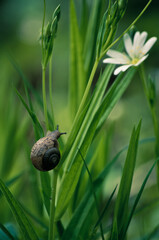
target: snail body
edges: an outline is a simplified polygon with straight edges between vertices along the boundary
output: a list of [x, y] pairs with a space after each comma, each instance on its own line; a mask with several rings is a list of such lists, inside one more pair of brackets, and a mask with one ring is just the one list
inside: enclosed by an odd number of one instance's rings
[[66, 134], [64, 133], [60, 133], [57, 126], [57, 130], [54, 131], [49, 133], [46, 137], [41, 138], [34, 144], [32, 148], [30, 157], [34, 167], [41, 171], [48, 171], [54, 169], [58, 164], [60, 160], [60, 156], [59, 145], [57, 140], [62, 134]]

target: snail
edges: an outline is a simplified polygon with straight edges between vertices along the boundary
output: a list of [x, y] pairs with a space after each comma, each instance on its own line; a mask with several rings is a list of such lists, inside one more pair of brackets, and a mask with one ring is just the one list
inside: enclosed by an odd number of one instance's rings
[[57, 129], [55, 131], [47, 133], [46, 137], [41, 138], [34, 144], [32, 148], [30, 157], [34, 167], [41, 171], [48, 171], [54, 169], [58, 164], [60, 160], [60, 156], [59, 145], [57, 140], [61, 135], [66, 134], [65, 132], [61, 133], [59, 131], [57, 125]]

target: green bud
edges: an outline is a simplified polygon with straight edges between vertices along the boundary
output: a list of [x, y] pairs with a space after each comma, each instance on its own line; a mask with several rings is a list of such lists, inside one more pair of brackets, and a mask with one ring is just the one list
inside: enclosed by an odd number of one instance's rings
[[128, 0], [118, 0], [118, 7], [120, 16], [121, 18], [124, 14], [127, 6]]
[[43, 51], [44, 53], [43, 66], [46, 68], [48, 62], [52, 54], [53, 48], [54, 39], [55, 39], [57, 31], [58, 26], [58, 22], [60, 18], [60, 4], [55, 10], [52, 16], [52, 17], [51, 21], [49, 21], [44, 32], [43, 41]]
[[58, 5], [54, 12], [52, 16], [52, 20], [54, 20], [55, 17], [57, 17], [57, 21], [59, 21], [61, 12], [60, 5]]

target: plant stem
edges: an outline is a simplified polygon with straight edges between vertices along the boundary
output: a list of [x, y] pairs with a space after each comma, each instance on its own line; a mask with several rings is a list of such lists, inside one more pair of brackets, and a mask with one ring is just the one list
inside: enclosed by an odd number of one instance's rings
[[97, 58], [94, 64], [90, 75], [89, 80], [86, 87], [84, 94], [79, 107], [75, 118], [74, 123], [76, 123], [76, 121], [80, 114], [83, 109], [83, 108], [86, 104], [88, 99], [89, 94], [92, 82], [97, 68], [99, 61]]
[[[153, 122], [154, 132], [156, 139], [155, 149], [155, 153], [157, 158], [159, 157], [159, 127], [157, 118], [156, 109], [154, 103], [153, 106], [150, 102], [149, 95], [149, 91], [146, 79], [146, 77], [143, 64], [141, 64], [139, 68], [139, 72], [140, 76], [141, 79], [143, 84], [145, 95], [147, 99], [148, 103], [150, 109]], [[157, 178], [158, 188], [159, 186], [159, 161], [157, 164]]]
[[43, 101], [44, 115], [45, 119], [46, 129], [49, 130], [49, 125], [47, 112], [47, 108], [46, 95], [45, 79], [45, 74], [46, 70], [43, 66], [42, 71], [42, 87]]
[[53, 124], [53, 129], [54, 127], [54, 115], [53, 106], [53, 102], [52, 87], [52, 56], [50, 57], [49, 66], [49, 93], [50, 99], [51, 113], [52, 122]]
[[56, 190], [57, 183], [58, 171], [56, 170], [53, 171], [52, 182], [52, 194], [51, 198], [50, 211], [50, 217], [49, 232], [49, 236], [48, 240], [54, 240], [55, 238], [55, 206]]
[[153, 121], [154, 131], [156, 138], [157, 141], [159, 138], [159, 133], [158, 124], [157, 117], [155, 109], [155, 106], [150, 104], [149, 97], [148, 87], [147, 84], [146, 77], [143, 65], [142, 63], [139, 69], [141, 71], [139, 71], [141, 79], [143, 84], [145, 95], [147, 99], [151, 113]]

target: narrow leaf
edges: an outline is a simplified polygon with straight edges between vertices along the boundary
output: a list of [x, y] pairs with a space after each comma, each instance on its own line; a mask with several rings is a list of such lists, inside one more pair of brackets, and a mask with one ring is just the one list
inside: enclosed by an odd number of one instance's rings
[[48, 214], [49, 216], [50, 210], [50, 205], [51, 189], [51, 185], [50, 176], [48, 172], [40, 172], [41, 183], [42, 187], [42, 191], [44, 203]]
[[82, 43], [78, 25], [77, 20], [77, 18], [75, 8], [73, 0], [71, 0], [70, 7], [70, 27], [71, 25], [70, 34], [70, 85], [69, 83], [70, 89], [70, 99], [71, 109], [71, 113], [73, 112], [75, 116], [76, 112], [82, 97], [86, 84], [86, 78], [85, 74], [83, 58], [82, 47]]
[[[12, 178], [8, 181], [6, 183], [7, 188], [8, 187], [12, 185], [18, 180], [22, 177], [21, 176], [25, 175], [24, 174], [24, 172], [21, 172], [21, 173]], [[0, 198], [2, 196], [2, 192], [0, 190]]]
[[[119, 191], [117, 197], [115, 208], [114, 218], [113, 223], [113, 230], [114, 228], [114, 224], [116, 225], [117, 223], [117, 231], [119, 235], [121, 234], [125, 225], [125, 219], [127, 218], [128, 210], [128, 205], [131, 187], [134, 171], [136, 159], [138, 143], [139, 136], [141, 124], [141, 121], [138, 125], [137, 129], [135, 131], [135, 128], [133, 129], [130, 141], [126, 159], [124, 166], [124, 167], [120, 184]], [[111, 239], [113, 240], [113, 235], [111, 235]]]
[[85, 41], [84, 50], [85, 68], [87, 73], [87, 76], [89, 76], [91, 70], [94, 62], [96, 52], [95, 49], [97, 38], [98, 31], [101, 17], [103, 9], [102, 8], [102, 1], [100, 0], [96, 1], [92, 1], [91, 11], [90, 14], [89, 21], [87, 29], [86, 37]]
[[34, 113], [35, 112], [32, 112], [30, 108], [28, 106], [24, 99], [18, 91], [19, 90], [15, 89], [16, 92], [21, 101], [29, 114], [33, 122], [33, 124], [36, 136], [36, 139], [40, 139], [39, 138], [44, 136], [44, 133], [42, 128], [39, 122], [39, 121]]
[[140, 199], [146, 184], [150, 175], [156, 164], [159, 160], [159, 157], [154, 163], [149, 171], [146, 176], [144, 180], [138, 193], [134, 203], [132, 209], [130, 213], [127, 221], [125, 225], [125, 228], [122, 234], [122, 235], [123, 240], [125, 236], [129, 226], [134, 213], [135, 213], [135, 210]]
[[1, 179], [0, 180], [0, 188], [6, 199], [16, 219], [18, 223], [24, 238], [24, 239], [29, 240], [38, 240], [38, 238], [35, 232], [30, 223], [30, 222], [25, 215], [23, 210], [20, 204], [18, 203], [9, 190], [5, 185]]
[[[93, 181], [91, 175], [91, 174], [84, 159], [79, 149], [79, 152], [84, 163], [84, 165], [88, 173], [91, 185], [91, 187], [94, 199], [97, 212], [99, 219], [100, 217], [99, 214], [100, 216], [98, 205], [96, 194], [94, 188]], [[101, 222], [100, 224], [99, 222], [100, 226], [101, 238], [104, 240], [103, 229]]]

